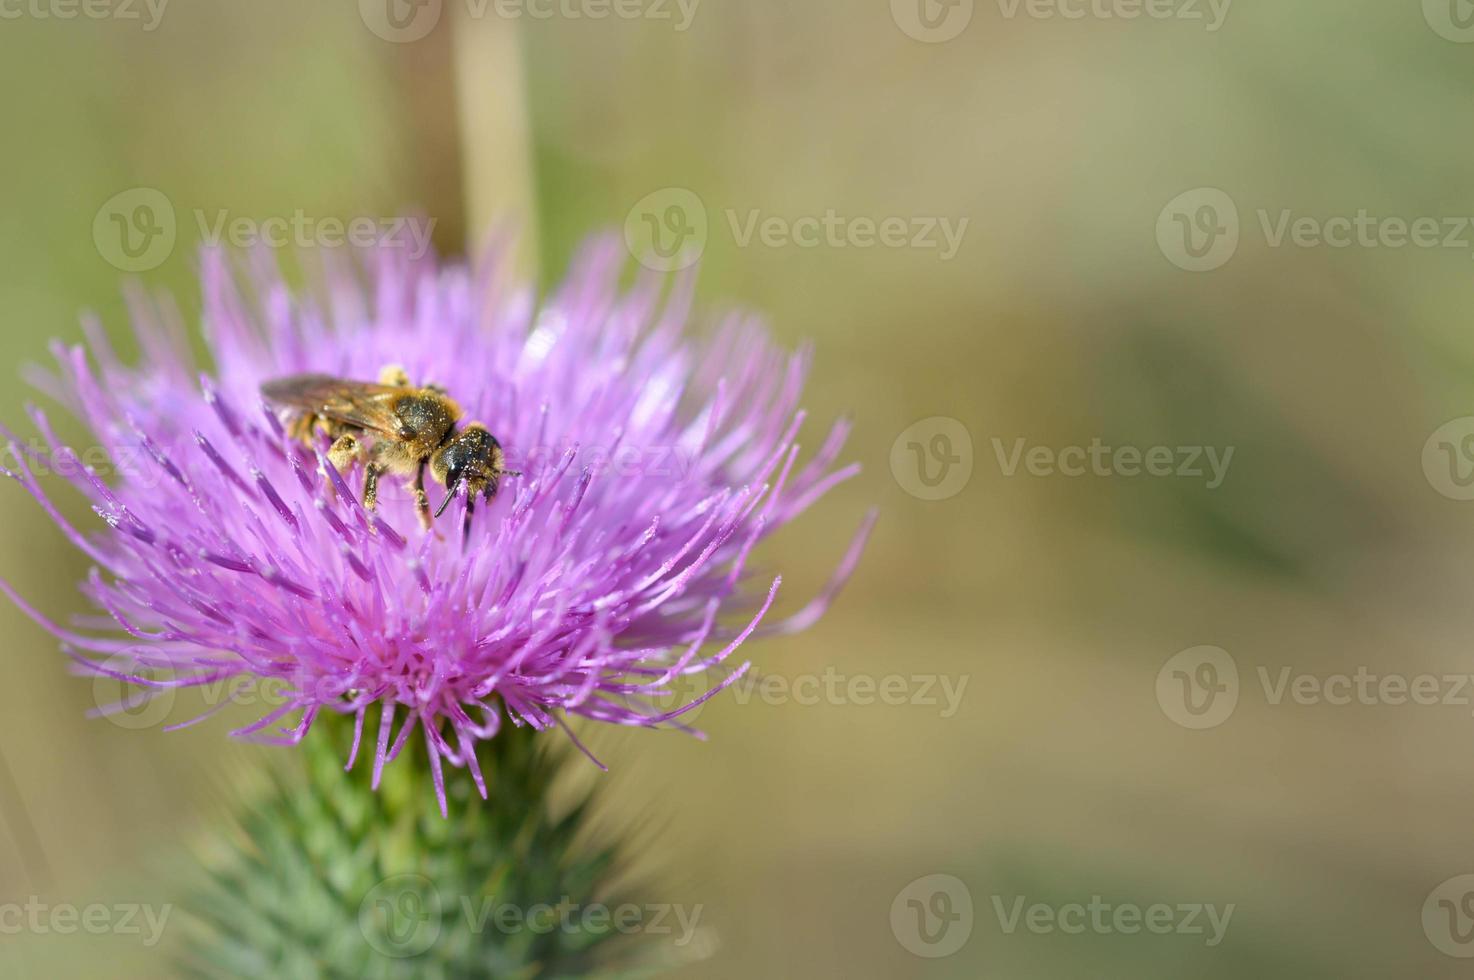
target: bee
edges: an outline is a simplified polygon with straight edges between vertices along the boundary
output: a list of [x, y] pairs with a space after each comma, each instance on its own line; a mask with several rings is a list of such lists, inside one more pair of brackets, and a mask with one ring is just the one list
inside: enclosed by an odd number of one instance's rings
[[479, 422], [459, 424], [465, 413], [444, 388], [434, 385], [414, 387], [402, 368], [390, 365], [382, 371], [377, 385], [317, 374], [304, 374], [266, 382], [260, 389], [267, 401], [294, 413], [288, 434], [311, 447], [320, 430], [333, 440], [327, 455], [332, 465], [345, 474], [356, 461], [365, 464], [363, 503], [370, 511], [376, 508], [379, 479], [385, 472], [410, 477], [421, 525], [428, 530], [432, 526], [431, 508], [424, 484], [426, 470], [447, 489], [445, 499], [433, 515], [437, 520], [462, 489], [466, 500], [463, 535], [469, 536], [478, 493], [489, 503], [496, 495], [501, 477], [522, 475], [506, 468], [504, 453], [498, 440]]

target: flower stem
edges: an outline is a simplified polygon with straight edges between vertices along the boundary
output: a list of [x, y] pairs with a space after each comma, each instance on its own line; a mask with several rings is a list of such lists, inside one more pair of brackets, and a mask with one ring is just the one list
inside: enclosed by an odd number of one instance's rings
[[465, 770], [449, 768], [444, 775], [452, 815], [442, 819], [435, 805], [430, 767], [421, 732], [415, 732], [399, 758], [385, 768], [379, 791], [371, 789], [372, 745], [368, 738], [352, 772], [343, 769], [352, 737], [352, 719], [324, 712], [304, 742], [300, 770], [276, 777], [267, 791], [239, 808], [240, 842], [221, 860], [211, 861], [210, 882], [195, 898], [191, 968], [199, 976], [524, 978], [606, 976], [627, 965], [639, 942], [610, 929], [589, 929], [587, 917], [555, 911], [623, 902], [614, 885], [619, 863], [613, 846], [586, 843], [590, 797], [560, 815], [549, 806], [549, 791], [565, 752], [547, 750], [548, 737], [510, 726], [483, 746], [480, 757], [490, 799], [482, 801]]

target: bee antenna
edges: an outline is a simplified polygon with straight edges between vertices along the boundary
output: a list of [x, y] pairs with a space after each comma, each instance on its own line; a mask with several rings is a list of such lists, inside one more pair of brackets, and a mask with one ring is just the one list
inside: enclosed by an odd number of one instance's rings
[[462, 477], [456, 476], [451, 479], [447, 484], [447, 490], [446, 495], [440, 506], [435, 513], [434, 518], [439, 519], [457, 494], [462, 484]]

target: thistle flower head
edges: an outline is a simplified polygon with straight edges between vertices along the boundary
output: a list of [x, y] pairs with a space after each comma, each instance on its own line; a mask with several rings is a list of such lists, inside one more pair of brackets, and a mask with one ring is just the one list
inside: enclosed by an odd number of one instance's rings
[[[287, 697], [234, 735], [283, 743], [300, 741], [323, 709], [355, 717], [357, 733], [348, 766], [367, 745], [376, 777], [420, 727], [444, 813], [442, 762], [467, 768], [485, 796], [474, 745], [507, 724], [565, 728], [568, 715], [628, 726], [683, 726], [681, 716], [735, 681], [748, 667], [732, 654], [755, 634], [799, 630], [816, 620], [856, 563], [872, 514], [820, 596], [782, 622], [765, 622], [781, 580], [749, 573], [751, 549], [857, 470], [835, 467], [848, 427], [838, 422], [806, 462], [799, 462], [800, 397], [809, 355], [778, 350], [751, 319], [731, 315], [699, 343], [689, 338], [691, 282], [648, 276], [621, 292], [621, 252], [602, 239], [586, 247], [567, 282], [542, 305], [506, 280], [495, 257], [474, 268], [413, 261], [386, 247], [327, 267], [316, 290], [293, 292], [270, 260], [206, 251], [202, 260], [203, 326], [214, 367], [198, 370], [172, 307], [135, 296], [130, 309], [144, 357], [137, 368], [121, 364], [94, 323], [88, 325], [88, 347], [54, 348], [58, 368], [34, 380], [85, 423], [112, 464], [106, 477], [58, 440], [45, 413], [31, 410], [42, 440], [28, 448], [12, 436], [10, 471], [96, 566], [82, 588], [108, 619], [70, 628], [47, 621], [3, 582], [0, 587], [57, 636], [82, 672], [128, 682], [140, 696], [243, 679], [274, 681]], [[376, 510], [361, 503], [363, 469], [331, 466], [325, 436], [309, 447], [287, 434], [292, 419], [262, 399], [262, 383], [303, 372], [373, 381], [387, 364], [401, 365], [416, 385], [438, 384], [500, 440], [513, 471], [462, 540], [459, 501], [426, 533], [402, 477], [384, 476]], [[56, 509], [35, 473], [48, 462], [88, 499], [103, 525], [76, 528]], [[661, 703], [677, 684], [706, 673], [705, 693], [677, 706]], [[431, 483], [431, 503], [439, 507], [444, 489]]]

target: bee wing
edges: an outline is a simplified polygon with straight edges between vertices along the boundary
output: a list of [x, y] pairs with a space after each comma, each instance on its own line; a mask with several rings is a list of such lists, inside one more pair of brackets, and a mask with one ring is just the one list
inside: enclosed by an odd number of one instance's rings
[[317, 415], [360, 428], [388, 435], [397, 434], [401, 424], [393, 411], [393, 400], [407, 393], [405, 388], [351, 381], [325, 375], [299, 375], [265, 383], [260, 390], [266, 399], [282, 406]]

